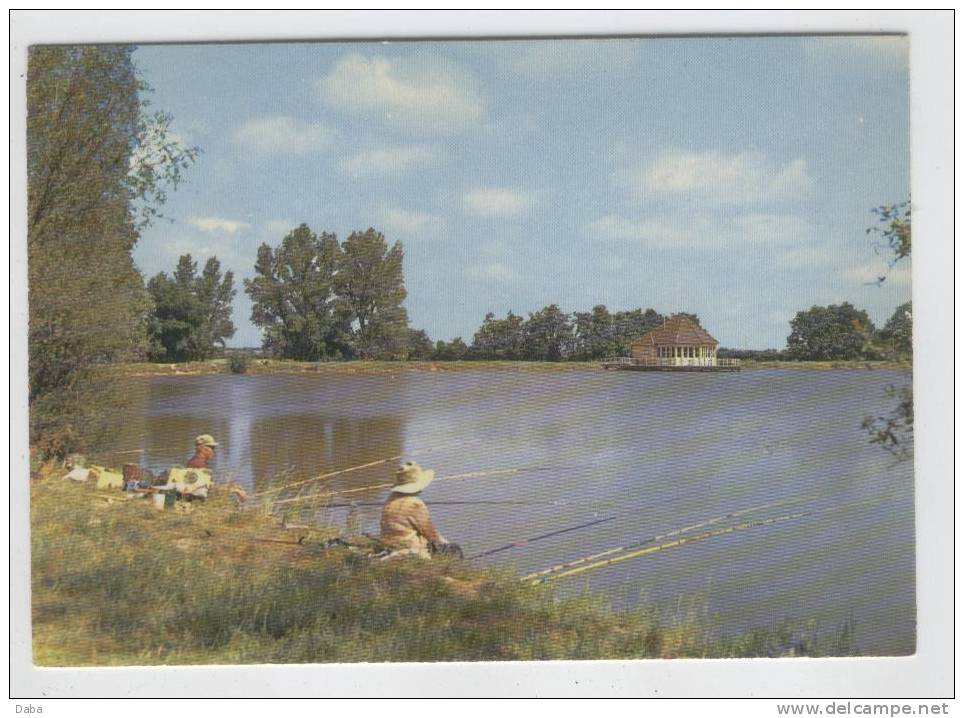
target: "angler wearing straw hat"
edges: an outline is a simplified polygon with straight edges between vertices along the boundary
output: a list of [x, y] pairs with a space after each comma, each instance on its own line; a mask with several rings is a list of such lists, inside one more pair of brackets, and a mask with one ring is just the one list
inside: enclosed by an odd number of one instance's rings
[[186, 467], [193, 469], [208, 469], [208, 463], [214, 456], [214, 448], [219, 445], [210, 434], [203, 434], [196, 437], [195, 442], [196, 447], [194, 456], [187, 462]]
[[392, 549], [390, 556], [413, 555], [428, 559], [432, 553], [443, 553], [461, 556], [461, 548], [456, 544], [450, 544], [436, 529], [429, 515], [428, 508], [418, 494], [434, 480], [434, 471], [423, 469], [415, 462], [407, 462], [397, 469], [395, 483], [382, 511], [380, 530], [380, 541]]

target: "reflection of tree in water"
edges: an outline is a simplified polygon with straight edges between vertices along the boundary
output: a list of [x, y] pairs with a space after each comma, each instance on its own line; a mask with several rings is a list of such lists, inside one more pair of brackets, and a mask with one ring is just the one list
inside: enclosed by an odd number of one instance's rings
[[[380, 416], [360, 418], [331, 417], [315, 414], [293, 414], [282, 417], [258, 417], [251, 422], [250, 441], [251, 471], [255, 492], [271, 488], [273, 482], [287, 471], [286, 479], [296, 479], [341, 469], [401, 454], [403, 447], [403, 420], [396, 416]], [[388, 480], [394, 467], [392, 462], [336, 477], [324, 483], [328, 487], [345, 488]]]
[[184, 464], [193, 454], [195, 437], [203, 433], [212, 434], [221, 443], [213, 465], [217, 474], [225, 474], [232, 465], [243, 459], [243, 447], [231, 447], [231, 442], [225, 441], [232, 418], [218, 406], [198, 399], [196, 391], [190, 386], [154, 379], [134, 378], [117, 383], [116, 394], [123, 408], [112, 413], [110, 442], [106, 460], [113, 465], [131, 462], [156, 472], [166, 469], [175, 464]]

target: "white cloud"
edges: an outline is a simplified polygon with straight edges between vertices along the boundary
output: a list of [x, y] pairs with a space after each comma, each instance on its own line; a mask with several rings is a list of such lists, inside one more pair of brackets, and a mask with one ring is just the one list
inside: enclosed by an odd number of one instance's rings
[[186, 221], [190, 225], [205, 232], [221, 232], [229, 234], [233, 234], [249, 227], [248, 223], [214, 216], [201, 217], [197, 216], [191, 216]]
[[779, 248], [781, 252], [791, 251], [810, 242], [813, 230], [807, 222], [794, 215], [753, 213], [734, 217], [706, 216], [686, 217], [678, 219], [658, 218], [640, 220], [627, 218], [616, 215], [607, 215], [587, 224], [586, 232], [591, 239], [607, 241], [627, 241], [658, 249], [718, 249], [740, 245], [754, 244]]
[[383, 207], [378, 214], [379, 225], [387, 235], [398, 235], [403, 238], [416, 239], [437, 237], [444, 228], [444, 222], [442, 218], [424, 211], [390, 207]]
[[390, 58], [352, 53], [342, 58], [318, 85], [324, 100], [335, 109], [367, 115], [372, 114], [388, 124], [416, 131], [455, 131], [476, 124], [482, 116], [483, 102], [468, 77], [441, 59]]
[[498, 282], [512, 282], [518, 279], [518, 275], [512, 267], [502, 262], [495, 261], [483, 263], [469, 268], [467, 272], [469, 276], [479, 279]]
[[432, 164], [439, 160], [439, 154], [433, 147], [423, 144], [380, 147], [361, 152], [341, 160], [338, 164], [338, 168], [343, 172], [355, 177], [366, 176], [384, 176], [401, 174], [413, 168]]
[[787, 199], [807, 192], [811, 183], [807, 162], [800, 157], [782, 165], [770, 163], [761, 153], [747, 151], [738, 153], [707, 152], [703, 153], [671, 152], [646, 165], [629, 167], [617, 173], [617, 185], [637, 196], [669, 196], [697, 199], [712, 204], [754, 204]]
[[330, 128], [319, 123], [302, 124], [290, 116], [271, 116], [249, 119], [234, 132], [235, 141], [258, 152], [267, 153], [283, 153], [288, 154], [310, 152], [325, 148], [330, 144], [334, 134]]
[[478, 216], [487, 217], [509, 218], [518, 216], [531, 207], [534, 203], [532, 196], [528, 193], [499, 188], [482, 188], [465, 193], [462, 198], [463, 205], [467, 211]]

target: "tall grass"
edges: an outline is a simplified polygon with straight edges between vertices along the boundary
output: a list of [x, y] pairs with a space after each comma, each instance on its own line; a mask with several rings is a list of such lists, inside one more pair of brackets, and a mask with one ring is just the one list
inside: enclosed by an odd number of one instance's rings
[[561, 598], [549, 588], [521, 584], [515, 576], [495, 570], [480, 570], [458, 561], [406, 559], [378, 562], [343, 548], [325, 550], [322, 541], [299, 546], [263, 541], [294, 540], [265, 514], [235, 511], [221, 491], [189, 513], [158, 511], [142, 500], [125, 501], [119, 491], [109, 495], [56, 477], [32, 482], [32, 576], [35, 661], [41, 665], [90, 665], [492, 660], [528, 660], [817, 654], [824, 647], [783, 628], [722, 641], [699, 609], [667, 614], [648, 608], [616, 614], [600, 596], [589, 594]]

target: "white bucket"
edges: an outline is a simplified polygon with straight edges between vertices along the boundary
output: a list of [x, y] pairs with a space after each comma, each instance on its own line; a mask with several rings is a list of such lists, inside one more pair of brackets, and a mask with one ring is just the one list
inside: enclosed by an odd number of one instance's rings
[[153, 494], [153, 504], [155, 508], [164, 510], [165, 506], [165, 494], [157, 492]]

